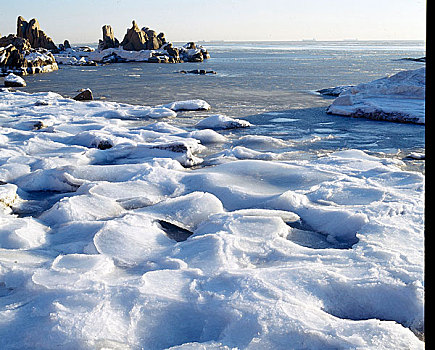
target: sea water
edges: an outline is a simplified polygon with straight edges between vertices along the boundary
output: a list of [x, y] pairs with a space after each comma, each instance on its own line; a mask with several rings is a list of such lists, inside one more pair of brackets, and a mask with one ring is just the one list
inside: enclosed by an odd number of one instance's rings
[[[60, 66], [59, 70], [48, 74], [26, 76], [27, 86], [21, 90], [29, 92], [53, 91], [72, 98], [80, 88], [91, 88], [95, 98], [131, 104], [154, 106], [178, 100], [203, 99], [213, 107], [208, 113], [190, 112], [180, 113], [171, 123], [188, 129], [205, 116], [212, 114], [220, 114], [248, 120], [255, 126], [248, 129], [226, 132], [225, 136], [235, 139], [248, 134], [271, 136], [287, 140], [298, 140], [291, 149], [302, 151], [306, 155], [315, 152], [350, 148], [405, 158], [411, 152], [424, 152], [425, 142], [425, 126], [419, 125], [403, 124], [345, 117], [326, 114], [326, 108], [334, 99], [318, 95], [315, 90], [343, 85], [354, 85], [371, 81], [404, 70], [421, 68], [425, 63], [405, 59], [425, 56], [425, 43], [421, 41], [340, 41], [334, 42], [297, 41], [293, 42], [200, 42], [211, 54], [211, 58], [201, 63], [159, 64], [137, 63], [119, 63], [100, 66]], [[217, 74], [196, 75], [179, 73], [195, 69], [214, 70]], [[422, 170], [421, 161], [409, 160], [407, 164], [418, 170]]]

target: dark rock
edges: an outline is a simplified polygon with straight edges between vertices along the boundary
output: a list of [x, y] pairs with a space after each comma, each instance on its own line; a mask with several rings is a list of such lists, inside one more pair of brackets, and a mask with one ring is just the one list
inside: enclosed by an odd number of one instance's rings
[[184, 47], [187, 49], [197, 49], [196, 44], [193, 42], [188, 42]]
[[43, 123], [42, 121], [37, 121], [33, 126], [33, 130], [41, 130], [41, 129], [46, 127]]
[[139, 28], [134, 20], [132, 22], [132, 28], [128, 29], [125, 35], [123, 40], [120, 44], [125, 50], [134, 51], [138, 51], [147, 49], [147, 42], [148, 38], [146, 33]]
[[71, 47], [71, 46], [68, 40], [64, 40], [63, 47], [64, 45], [64, 49], [70, 49]]
[[79, 101], [84, 101], [93, 100], [93, 95], [91, 90], [89, 89], [82, 89], [80, 93], [73, 98], [74, 100]]
[[6, 37], [1, 37], [0, 40], [0, 47], [5, 47], [9, 45], [13, 45], [14, 47], [20, 51], [30, 51], [32, 47], [30, 43], [27, 39], [19, 37], [16, 36], [16, 35], [10, 34]]
[[[126, 34], [123, 40], [120, 44], [125, 50], [135, 51], [146, 50], [157, 50], [167, 43], [164, 33], [160, 33], [158, 34], [153, 30], [147, 27], [144, 27], [140, 30], [135, 21], [132, 21], [132, 28], [128, 29]], [[176, 59], [177, 55], [171, 56]]]
[[99, 142], [97, 146], [98, 149], [103, 150], [109, 149], [113, 147], [112, 143], [110, 141], [106, 140], [103, 140]]
[[119, 56], [114, 52], [113, 53], [103, 57], [101, 61], [103, 63], [120, 63], [127, 62], [127, 60], [126, 59]]
[[217, 74], [214, 70], [209, 71], [201, 69], [195, 69], [197, 70], [184, 71], [186, 70], [182, 70], [178, 73], [187, 74], [196, 74], [200, 75], [211, 74]]
[[105, 25], [102, 27], [103, 35], [103, 39], [99, 41], [98, 49], [103, 50], [110, 48], [115, 48], [119, 47], [119, 42], [114, 36], [113, 30], [111, 26], [109, 25]]
[[160, 43], [160, 48], [163, 45], [167, 43], [165, 36], [165, 34], [161, 32], [161, 34], [160, 32], [157, 36], [158, 41], [159, 40], [161, 44]]
[[348, 85], [346, 86], [339, 86], [330, 88], [326, 88], [318, 90], [315, 91], [319, 93], [320, 94], [326, 96], [330, 96], [337, 97], [343, 92], [353, 87], [352, 85]]
[[204, 59], [203, 55], [201, 51], [199, 51], [194, 54], [190, 56], [189, 55], [188, 61], [191, 62], [202, 62]]
[[174, 48], [171, 43], [166, 43], [162, 48], [167, 52], [170, 57], [174, 57], [173, 58], [175, 62], [179, 62], [180, 60], [180, 52], [178, 48]]
[[402, 58], [399, 60], [405, 60], [417, 62], [426, 62], [426, 57], [414, 58], [406, 57], [408, 58]]
[[35, 102], [35, 106], [47, 106], [51, 104], [47, 101], [43, 100], [39, 100]]
[[211, 58], [207, 50], [201, 46], [197, 45], [193, 42], [189, 42], [182, 47], [180, 49], [180, 59], [186, 62], [201, 62], [206, 59], [207, 59]]
[[46, 35], [40, 28], [39, 23], [35, 18], [29, 22], [25, 21], [23, 17], [19, 16], [17, 20], [17, 36], [28, 40], [33, 48], [44, 48], [50, 50], [54, 52], [58, 52], [58, 49], [51, 38]]
[[157, 35], [155, 31], [150, 29], [146, 27], [145, 27], [141, 29], [146, 35], [147, 38], [146, 47], [149, 50], [157, 50], [161, 47], [162, 43], [157, 37]]

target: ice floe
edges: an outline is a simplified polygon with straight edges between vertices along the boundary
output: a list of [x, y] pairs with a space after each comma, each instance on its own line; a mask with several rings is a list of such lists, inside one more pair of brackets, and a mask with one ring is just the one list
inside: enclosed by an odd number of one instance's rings
[[247, 134], [232, 141], [226, 127], [256, 127], [245, 121], [226, 117], [202, 115], [202, 122], [185, 128], [173, 122], [177, 110], [208, 105], [184, 101], [153, 107], [97, 101], [80, 102], [52, 93], [31, 94], [1, 90], [0, 101], [0, 348], [129, 349], [350, 349], [424, 349], [424, 174], [403, 170], [402, 160], [374, 156], [358, 150], [342, 150], [309, 159], [284, 156], [292, 150], [293, 141]]

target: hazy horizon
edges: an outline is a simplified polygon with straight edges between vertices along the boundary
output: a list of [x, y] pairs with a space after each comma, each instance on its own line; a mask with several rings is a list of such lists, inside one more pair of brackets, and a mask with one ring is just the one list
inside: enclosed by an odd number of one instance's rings
[[16, 19], [21, 15], [28, 21], [34, 17], [38, 20], [43, 31], [57, 43], [61, 43], [66, 39], [73, 43], [96, 43], [102, 36], [101, 27], [106, 24], [111, 25], [117, 39], [121, 41], [134, 19], [140, 28], [146, 26], [158, 32], [164, 32], [168, 41], [178, 42], [197, 41], [299, 41], [303, 40], [330, 41], [341, 41], [426, 40], [426, 5], [425, 1], [405, 0], [366, 0], [363, 4], [341, 0], [331, 0], [327, 2], [307, 0], [302, 4], [292, 0], [269, 0], [266, 5], [262, 0], [225, 0], [215, 3], [198, 0], [162, 0], [157, 3], [145, 1], [138, 3], [132, 0], [95, 0], [90, 3], [83, 0], [62, 3], [52, 0], [10, 2], [5, 0], [0, 0], [0, 35], [16, 34]]

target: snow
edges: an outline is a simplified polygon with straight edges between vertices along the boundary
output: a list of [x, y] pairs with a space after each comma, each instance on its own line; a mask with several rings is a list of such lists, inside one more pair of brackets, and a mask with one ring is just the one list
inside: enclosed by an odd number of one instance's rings
[[163, 105], [162, 107], [170, 109], [174, 111], [182, 111], [203, 110], [209, 110], [211, 107], [206, 101], [197, 99], [198, 100], [196, 100], [174, 101], [174, 102]]
[[425, 124], [425, 67], [414, 70], [402, 71], [391, 76], [381, 78], [371, 82], [362, 84], [344, 89], [328, 108], [327, 112], [333, 114], [357, 117], [364, 117], [374, 119], [421, 124]]
[[163, 106], [137, 106], [102, 101], [78, 102], [51, 92], [31, 94], [1, 90], [0, 99], [0, 349], [39, 349], [327, 349], [423, 349], [426, 344], [418, 338], [424, 333], [424, 174], [403, 170], [401, 160], [377, 157], [354, 149], [338, 151], [311, 159], [282, 157], [291, 148], [292, 142], [259, 135], [247, 135], [232, 142], [219, 132], [229, 126], [248, 127], [248, 121], [206, 114], [194, 127], [184, 129], [174, 123], [180, 106], [200, 107], [204, 103], [179, 101]]
[[215, 130], [226, 129], [239, 128], [243, 128], [251, 126], [249, 122], [244, 120], [232, 118], [224, 115], [212, 115], [202, 120], [196, 124], [196, 127], [201, 128], [209, 128]]

